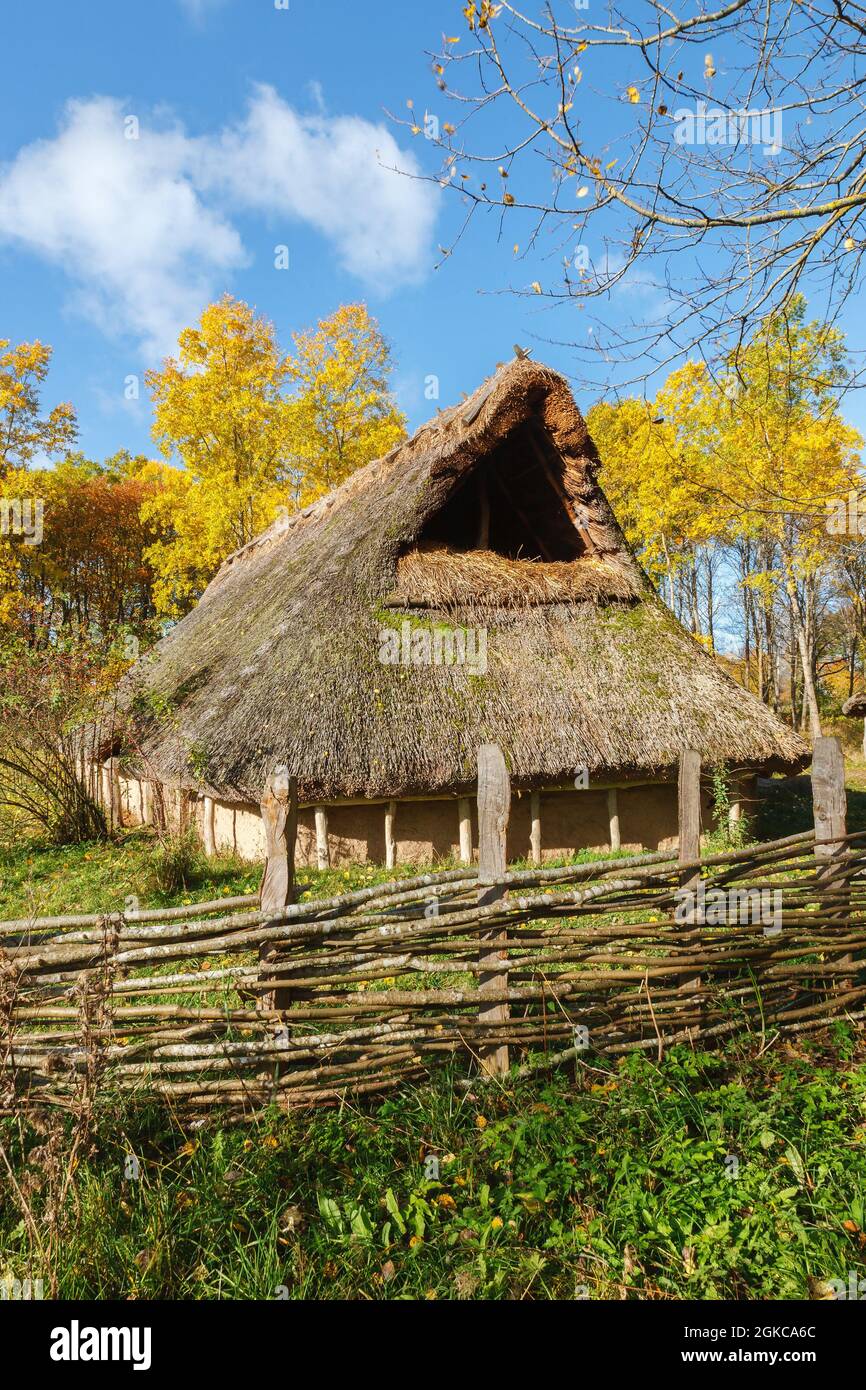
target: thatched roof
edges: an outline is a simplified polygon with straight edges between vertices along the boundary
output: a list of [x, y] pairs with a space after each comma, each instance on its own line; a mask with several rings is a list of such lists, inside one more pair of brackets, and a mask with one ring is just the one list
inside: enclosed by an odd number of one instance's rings
[[[226, 561], [195, 609], [134, 669], [125, 689], [139, 716], [139, 742], [147, 765], [163, 779], [236, 801], [256, 800], [273, 766], [285, 763], [298, 777], [302, 801], [409, 795], [471, 786], [480, 742], [501, 744], [517, 785], [552, 784], [587, 766], [591, 777], [672, 769], [684, 747], [698, 747], [706, 761], [786, 770], [803, 764], [807, 747], [761, 703], [734, 683], [670, 615], [634, 559], [595, 479], [598, 457], [563, 378], [523, 358], [506, 365], [461, 405], [439, 414], [406, 443], [361, 470], [323, 500], [281, 521]], [[477, 627], [486, 635], [486, 664], [383, 664], [383, 650], [430, 650], [431, 633], [460, 642]]]
[[842, 714], [846, 716], [857, 717], [866, 717], [866, 692], [859, 692], [850, 697], [842, 707]]

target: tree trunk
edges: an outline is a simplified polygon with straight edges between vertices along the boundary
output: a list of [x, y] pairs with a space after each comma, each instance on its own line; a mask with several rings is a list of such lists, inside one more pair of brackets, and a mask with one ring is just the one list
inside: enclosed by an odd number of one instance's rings
[[809, 713], [810, 731], [813, 740], [822, 736], [821, 722], [811, 653], [802, 609], [794, 580], [789, 577], [787, 586], [790, 599], [799, 654], [802, 668], [804, 700]]

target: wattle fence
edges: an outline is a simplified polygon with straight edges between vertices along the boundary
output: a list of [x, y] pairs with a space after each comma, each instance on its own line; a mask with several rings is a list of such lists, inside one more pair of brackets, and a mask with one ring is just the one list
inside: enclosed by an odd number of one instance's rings
[[445, 1058], [458, 1058], [463, 1076], [533, 1070], [565, 1061], [640, 1049], [659, 1055], [676, 1041], [711, 1045], [745, 1033], [763, 1040], [822, 1027], [833, 1018], [861, 1023], [866, 1015], [866, 832], [846, 834], [840, 752], [834, 740], [821, 740], [813, 770], [816, 830], [703, 858], [696, 850], [700, 766], [687, 754], [680, 769], [680, 856], [662, 852], [560, 867], [508, 871], [503, 860], [509, 789], [499, 749], [481, 749], [479, 764], [480, 864], [375, 885], [336, 897], [262, 909], [257, 898], [223, 899], [184, 907], [0, 922], [0, 1114], [51, 1104], [74, 1110], [86, 1098], [120, 1090], [194, 1111], [219, 1106], [247, 1116], [273, 1103], [283, 1108], [362, 1097], [424, 1075]]

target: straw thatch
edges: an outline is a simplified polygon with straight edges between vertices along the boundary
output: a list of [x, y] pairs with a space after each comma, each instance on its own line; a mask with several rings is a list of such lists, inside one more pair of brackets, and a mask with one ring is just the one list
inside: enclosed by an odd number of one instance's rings
[[[198, 605], [131, 674], [124, 698], [136, 710], [143, 765], [164, 779], [234, 802], [255, 802], [276, 763], [297, 775], [304, 802], [449, 791], [473, 784], [478, 745], [490, 741], [502, 745], [517, 785], [552, 784], [586, 766], [591, 776], [672, 769], [684, 747], [697, 748], [705, 761], [775, 769], [799, 767], [808, 752], [800, 739], [724, 673], [665, 609], [635, 561], [596, 481], [597, 455], [563, 378], [522, 358], [503, 367], [467, 401], [437, 416], [408, 442], [361, 470], [328, 497], [277, 524], [227, 560]], [[452, 652], [484, 641], [486, 662], [382, 664], [391, 629], [401, 650], [430, 651], [445, 632]]]

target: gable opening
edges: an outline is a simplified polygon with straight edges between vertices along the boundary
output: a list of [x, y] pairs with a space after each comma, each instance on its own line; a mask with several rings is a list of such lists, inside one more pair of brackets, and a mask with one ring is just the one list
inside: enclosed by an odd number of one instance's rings
[[565, 486], [563, 461], [543, 426], [531, 419], [515, 429], [473, 470], [425, 526], [417, 542], [419, 550], [444, 549], [458, 552], [489, 551], [508, 559], [552, 563], [572, 562], [587, 554], [591, 547]]

